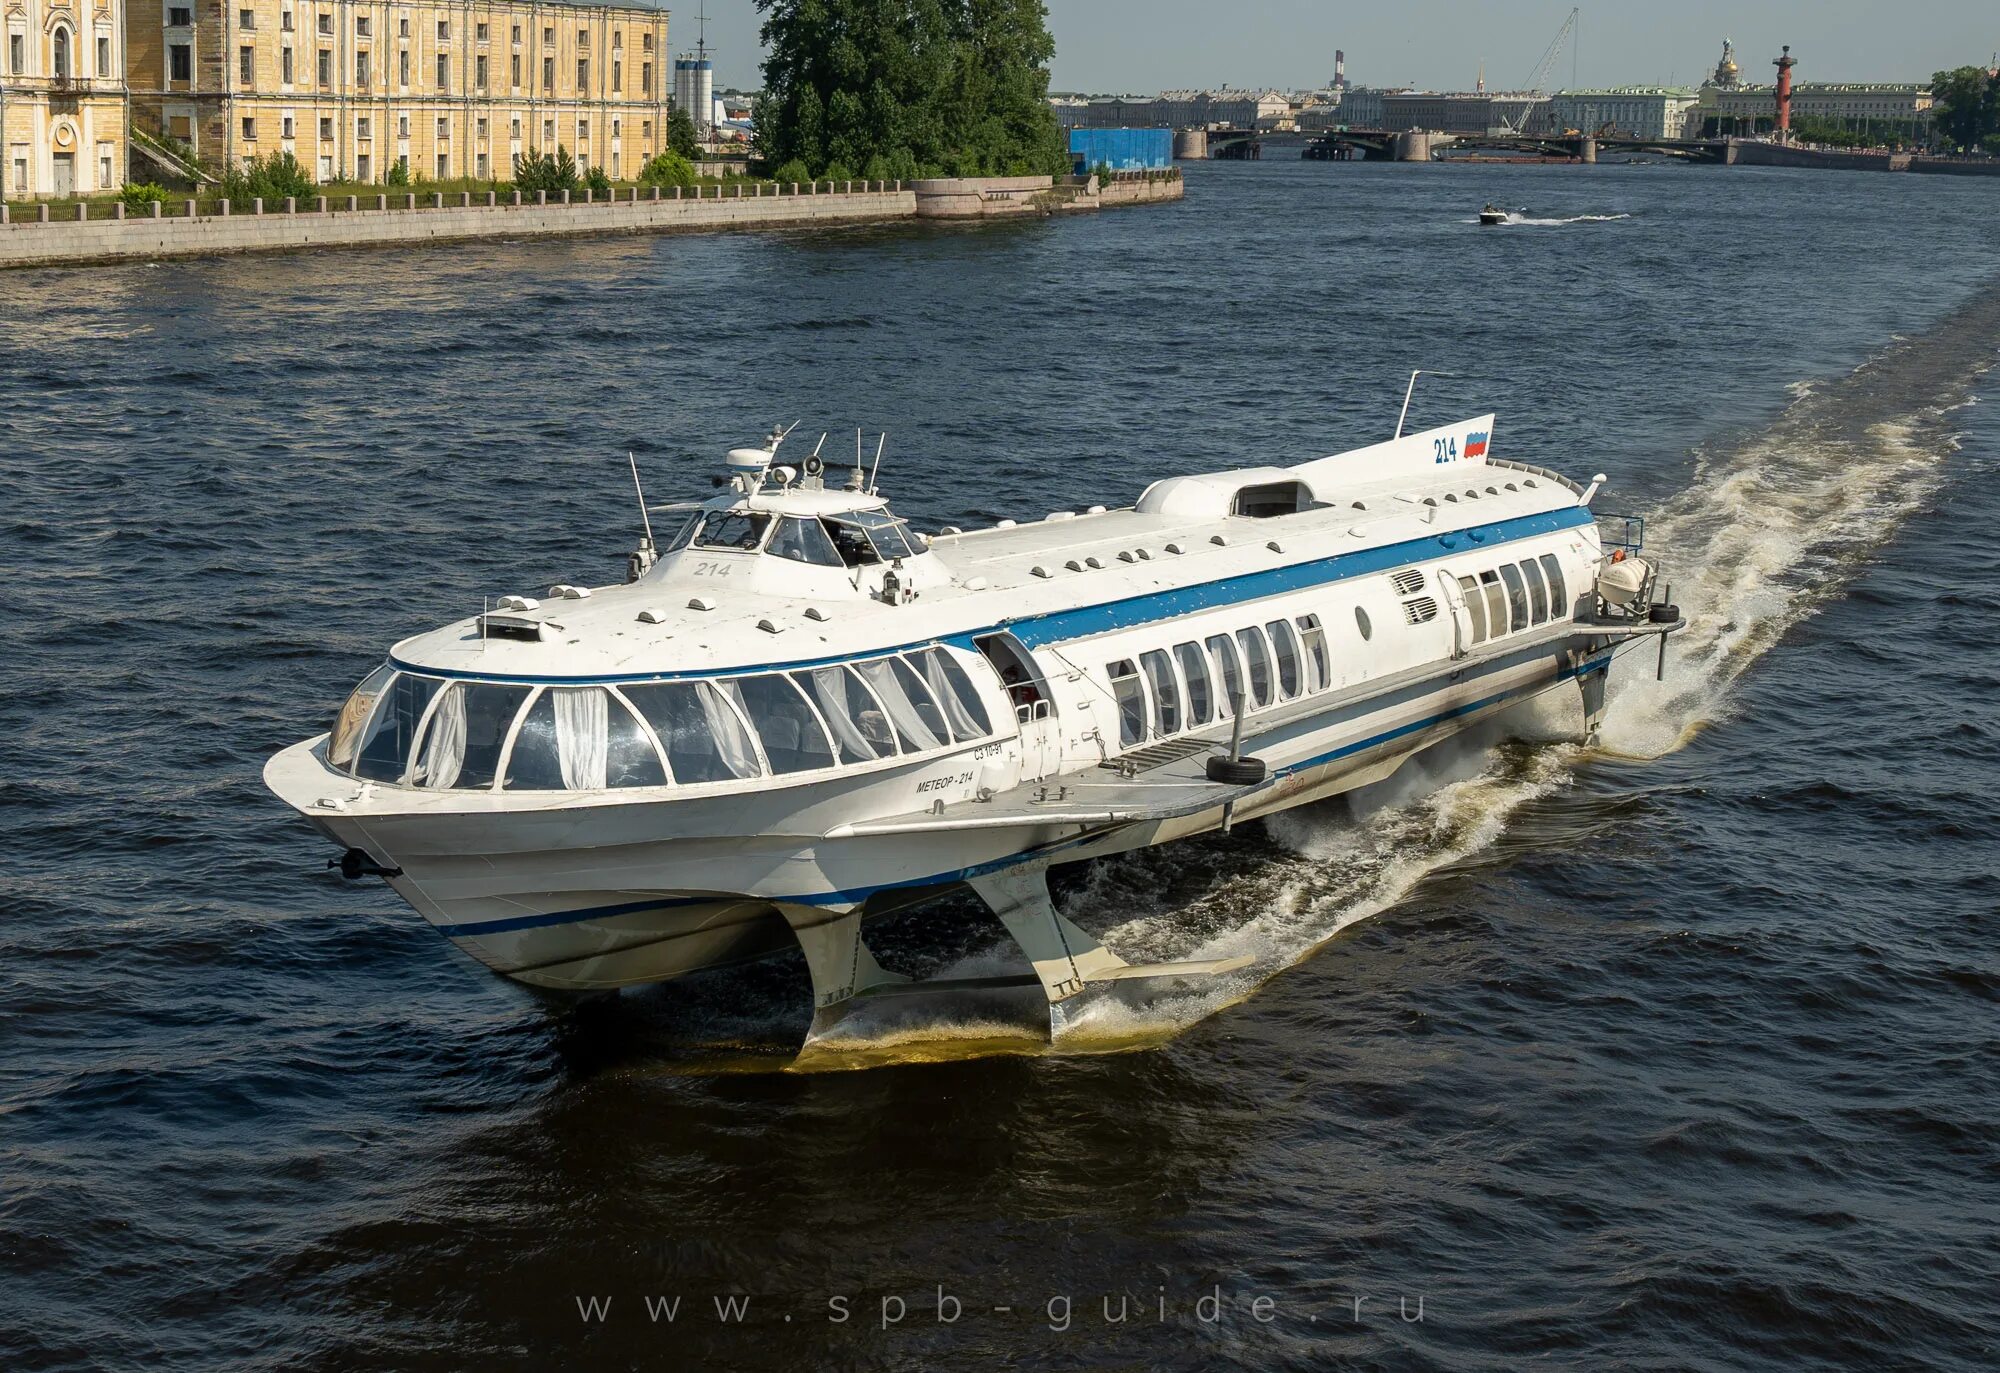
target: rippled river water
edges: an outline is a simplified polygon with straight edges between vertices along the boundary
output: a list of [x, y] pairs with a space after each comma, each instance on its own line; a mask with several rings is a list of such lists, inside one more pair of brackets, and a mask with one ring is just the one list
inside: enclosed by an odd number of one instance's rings
[[[261, 257], [0, 276], [0, 574], [14, 598], [0, 664], [0, 1368], [1255, 1367], [1991, 1368], [2000, 1363], [2000, 803], [2000, 597], [1992, 378], [2000, 336], [2000, 200], [1978, 180], [1664, 167], [1436, 167], [1196, 165], [1183, 206], [988, 228], [649, 238]], [[1416, 424], [1497, 408], [1496, 453], [1613, 477], [1598, 507], [1643, 513], [1691, 619], [1660, 686], [1629, 670], [1595, 751], [1561, 709], [1416, 765], [1372, 795], [1070, 875], [1070, 912], [1144, 951], [1255, 954], [1256, 994], [1166, 1007], [1142, 1052], [958, 1057], [850, 1072], [780, 1072], [806, 1023], [803, 967], [781, 963], [575, 1009], [547, 1008], [460, 958], [380, 885], [341, 886], [323, 844], [261, 788], [263, 758], [313, 731], [392, 640], [510, 590], [615, 578], [635, 534], [624, 454], [635, 451], [655, 495], [704, 493], [721, 451], [779, 419], [891, 431], [883, 484], [919, 524], [967, 523], [1131, 496], [1164, 474], [1309, 457], [1382, 437], [1417, 366]], [[951, 909], [892, 925], [884, 959], [922, 966], [987, 955], [998, 933]], [[1476, 228], [1485, 200], [1526, 207], [1523, 224]]]

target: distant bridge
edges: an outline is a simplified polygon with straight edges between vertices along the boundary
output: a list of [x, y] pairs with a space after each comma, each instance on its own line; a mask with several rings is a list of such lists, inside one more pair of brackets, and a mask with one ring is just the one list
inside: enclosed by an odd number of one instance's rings
[[1554, 135], [1448, 133], [1416, 130], [1340, 129], [1318, 133], [1211, 130], [1207, 138], [1210, 158], [1229, 160], [1258, 160], [1266, 147], [1297, 147], [1305, 160], [1351, 160], [1430, 161], [1448, 148], [1591, 163], [1602, 153], [1636, 153], [1702, 163], [1725, 163], [1728, 158], [1728, 140], [1643, 139], [1609, 135], [1562, 134]]

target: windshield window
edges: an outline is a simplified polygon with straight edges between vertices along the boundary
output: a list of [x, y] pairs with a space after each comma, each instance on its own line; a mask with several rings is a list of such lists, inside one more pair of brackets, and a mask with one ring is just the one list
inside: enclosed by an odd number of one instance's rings
[[683, 785], [755, 777], [762, 771], [746, 727], [720, 689], [707, 681], [626, 686], [623, 693], [646, 718], [666, 750], [674, 781]]
[[355, 762], [354, 774], [364, 779], [388, 783], [400, 782], [408, 763], [417, 728], [427, 705], [441, 684], [436, 678], [402, 674], [394, 678], [370, 721]]
[[394, 670], [385, 664], [372, 672], [357, 686], [344, 703], [331, 729], [327, 750], [328, 764], [345, 770], [351, 765], [360, 740], [362, 729]]
[[508, 731], [530, 688], [486, 683], [455, 683], [446, 688], [432, 713], [411, 779], [412, 784], [437, 789], [487, 789], [493, 784]]
[[808, 564], [838, 567], [843, 565], [842, 558], [821, 522], [812, 518], [786, 517], [780, 521], [779, 528], [768, 549], [770, 555]]
[[659, 550], [663, 553], [676, 551], [687, 546], [699, 525], [702, 512], [699, 506], [681, 506], [656, 510], [652, 513], [659, 517], [654, 523]]
[[879, 510], [852, 513], [826, 521], [844, 562], [850, 566], [916, 556], [920, 550], [907, 535], [903, 522]]
[[771, 515], [760, 512], [735, 511], [717, 511], [705, 515], [693, 539], [693, 546], [738, 551], [755, 551], [761, 544], [772, 519]]

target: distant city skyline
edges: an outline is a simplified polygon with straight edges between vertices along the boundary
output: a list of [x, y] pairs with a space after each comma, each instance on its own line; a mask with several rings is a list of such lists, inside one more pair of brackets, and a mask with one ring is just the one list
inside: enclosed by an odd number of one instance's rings
[[[1051, 84], [1058, 90], [1143, 94], [1174, 88], [1239, 87], [1313, 88], [1330, 82], [1335, 48], [1346, 50], [1349, 80], [1358, 85], [1470, 90], [1483, 64], [1488, 89], [1516, 88], [1532, 73], [1572, 6], [1543, 0], [1499, 6], [1488, 0], [1411, 0], [1394, 7], [1340, 11], [1319, 0], [1239, 0], [1225, 7], [1208, 0], [1046, 0], [1057, 49]], [[1919, 80], [1942, 68], [1987, 61], [2000, 43], [2000, 12], [1987, 0], [1920, 0], [1888, 8], [1879, 0], [1767, 0], [1752, 10], [1720, 0], [1688, 0], [1674, 7], [1620, 1], [1580, 6], [1576, 46], [1557, 61], [1549, 87], [1625, 84], [1699, 84], [1714, 67], [1724, 37], [1734, 40], [1745, 81], [1770, 80], [1769, 62], [1787, 42], [1800, 62], [1795, 78], [1802, 81]], [[703, 5], [720, 87], [753, 88], [761, 84], [760, 14], [751, 0], [696, 0], [672, 7], [670, 34], [675, 53], [694, 49]]]

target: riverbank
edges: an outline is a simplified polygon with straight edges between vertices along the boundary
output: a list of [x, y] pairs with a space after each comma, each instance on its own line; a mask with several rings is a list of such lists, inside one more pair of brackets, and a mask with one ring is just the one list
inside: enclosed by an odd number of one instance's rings
[[1771, 166], [1824, 170], [1844, 170], [1953, 175], [2000, 176], [2000, 159], [1941, 156], [1884, 150], [1860, 150], [1809, 148], [1752, 140], [1731, 140], [1726, 161], [1733, 166]]
[[1121, 175], [1107, 184], [1056, 182], [1046, 177], [748, 185], [619, 191], [600, 198], [587, 192], [557, 200], [525, 199], [517, 192], [354, 195], [204, 209], [196, 202], [151, 206], [143, 217], [113, 206], [114, 219], [57, 218], [43, 205], [33, 220], [20, 219], [18, 206], [0, 208], [0, 268], [83, 265], [215, 254], [516, 238], [816, 226], [938, 218], [958, 219], [1107, 208], [1180, 199], [1185, 189], [1178, 175]]

